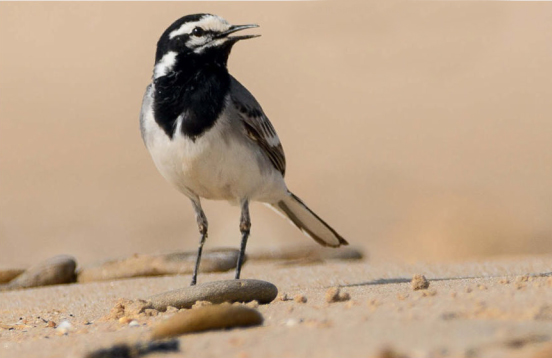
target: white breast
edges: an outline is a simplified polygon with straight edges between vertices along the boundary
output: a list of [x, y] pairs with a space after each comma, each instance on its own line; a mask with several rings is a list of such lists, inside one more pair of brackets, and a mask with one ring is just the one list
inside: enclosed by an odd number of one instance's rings
[[[212, 128], [194, 141], [182, 135], [180, 129], [182, 118], [178, 119], [175, 134], [172, 141], [154, 120], [151, 99], [146, 92], [142, 109], [141, 125], [143, 138], [156, 166], [165, 179], [175, 186], [179, 191], [192, 198], [198, 197], [235, 202], [245, 198], [258, 201], [273, 203], [279, 201], [285, 194], [287, 190], [282, 176], [272, 165], [259, 148], [242, 134], [241, 123], [234, 123], [231, 115], [221, 116]], [[150, 88], [149, 93], [154, 90]]]

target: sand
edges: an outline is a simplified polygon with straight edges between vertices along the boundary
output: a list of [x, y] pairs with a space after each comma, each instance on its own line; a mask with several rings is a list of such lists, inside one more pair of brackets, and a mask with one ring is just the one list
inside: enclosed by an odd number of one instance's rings
[[[552, 345], [552, 281], [550, 277], [551, 255], [447, 264], [415, 264], [356, 262], [338, 262], [300, 266], [283, 266], [272, 263], [249, 263], [244, 266], [244, 277], [262, 279], [276, 284], [281, 294], [291, 297], [302, 295], [308, 299], [306, 303], [278, 299], [270, 304], [256, 307], [266, 319], [261, 327], [208, 332], [179, 337], [182, 355], [192, 357], [313, 357], [379, 357], [386, 348], [410, 357], [529, 357]], [[0, 293], [0, 357], [79, 357], [95, 349], [106, 348], [117, 342], [131, 344], [148, 338], [153, 325], [171, 316], [175, 311], [135, 318], [138, 324], [115, 320], [102, 321], [120, 298], [135, 299], [188, 285], [190, 275], [130, 279], [108, 282], [64, 285]], [[410, 284], [413, 273], [423, 274], [432, 283], [429, 290], [413, 291]], [[326, 303], [326, 292], [334, 286], [350, 295], [350, 301]], [[230, 273], [200, 274], [200, 283], [232, 278]], [[58, 323], [66, 320], [71, 323], [71, 329], [64, 335], [47, 325], [50, 320]], [[173, 353], [152, 353], [152, 357], [179, 356]]]

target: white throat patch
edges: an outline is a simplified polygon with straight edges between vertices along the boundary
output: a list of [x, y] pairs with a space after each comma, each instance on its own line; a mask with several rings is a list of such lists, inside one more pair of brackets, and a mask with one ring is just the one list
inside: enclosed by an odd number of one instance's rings
[[176, 61], [177, 52], [171, 51], [170, 51], [163, 56], [159, 62], [155, 65], [154, 70], [154, 79], [167, 75], [173, 68]]

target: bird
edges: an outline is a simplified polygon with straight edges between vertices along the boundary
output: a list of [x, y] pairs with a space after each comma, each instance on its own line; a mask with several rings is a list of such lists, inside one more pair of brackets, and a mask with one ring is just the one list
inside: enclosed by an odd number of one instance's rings
[[238, 41], [255, 38], [261, 35], [234, 35], [238, 31], [259, 27], [255, 24], [232, 25], [220, 16], [204, 13], [184, 16], [172, 23], [162, 34], [157, 43], [152, 81], [147, 87], [143, 98], [140, 116], [140, 128], [143, 141], [161, 175], [179, 191], [189, 198], [195, 213], [200, 237], [191, 285], [196, 285], [203, 247], [208, 233], [208, 222], [201, 205], [201, 199], [224, 200], [241, 208], [240, 224], [241, 242], [234, 278], [239, 279], [251, 226], [249, 207], [251, 201], [262, 202], [286, 218], [304, 233], [323, 246], [338, 247], [349, 243], [290, 191], [285, 184], [286, 161], [282, 145], [273, 126], [254, 96], [229, 73], [227, 64], [231, 50]]

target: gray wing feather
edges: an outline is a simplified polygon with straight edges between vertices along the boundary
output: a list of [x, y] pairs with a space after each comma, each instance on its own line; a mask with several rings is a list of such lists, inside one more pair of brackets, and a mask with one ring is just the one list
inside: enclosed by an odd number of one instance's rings
[[247, 135], [250, 139], [257, 143], [277, 170], [284, 176], [286, 164], [283, 148], [274, 128], [267, 117], [264, 113], [260, 105], [249, 91], [233, 77], [231, 77], [231, 96], [232, 102], [241, 118]]

